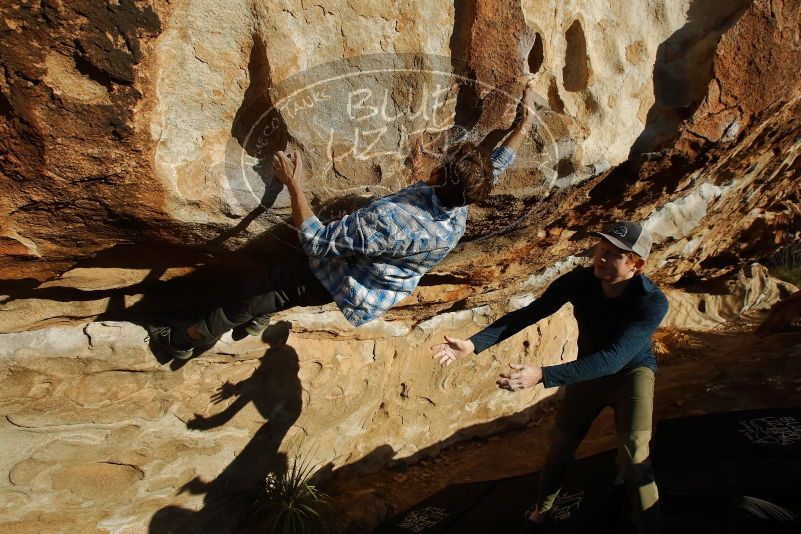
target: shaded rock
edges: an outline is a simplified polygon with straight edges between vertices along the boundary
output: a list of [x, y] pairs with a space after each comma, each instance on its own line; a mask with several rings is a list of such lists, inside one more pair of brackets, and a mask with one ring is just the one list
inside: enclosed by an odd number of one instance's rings
[[801, 292], [797, 291], [772, 306], [768, 315], [759, 327], [757, 331], [758, 335], [763, 336], [781, 332], [786, 329], [801, 326]]

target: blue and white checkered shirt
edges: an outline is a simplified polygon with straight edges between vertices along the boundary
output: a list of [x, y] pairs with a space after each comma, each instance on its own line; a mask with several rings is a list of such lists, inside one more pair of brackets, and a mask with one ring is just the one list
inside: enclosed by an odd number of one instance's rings
[[[324, 287], [328, 290], [346, 319], [355, 327], [380, 316], [401, 300], [411, 294], [424, 274], [438, 264], [455, 246], [466, 230], [467, 206], [450, 209], [443, 208], [431, 185], [420, 182], [393, 194], [373, 200], [355, 212], [324, 226], [315, 215], [304, 221], [299, 230], [300, 240], [309, 258], [310, 267]], [[515, 158], [515, 152], [503, 145], [491, 155], [494, 183]]]

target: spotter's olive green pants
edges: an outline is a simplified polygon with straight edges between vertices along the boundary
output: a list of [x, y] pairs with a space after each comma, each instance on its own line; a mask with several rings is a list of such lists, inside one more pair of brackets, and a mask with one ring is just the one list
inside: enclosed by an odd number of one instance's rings
[[547, 459], [541, 480], [538, 506], [541, 511], [550, 510], [553, 506], [560, 489], [563, 478], [576, 450], [588, 431], [593, 421], [606, 406], [613, 407], [618, 445], [617, 464], [621, 475], [628, 485], [636, 525], [639, 533], [658, 532], [658, 494], [649, 457], [649, 442], [651, 438], [654, 384], [654, 372], [646, 367], [638, 367], [609, 376], [566, 386], [564, 397], [558, 410]]

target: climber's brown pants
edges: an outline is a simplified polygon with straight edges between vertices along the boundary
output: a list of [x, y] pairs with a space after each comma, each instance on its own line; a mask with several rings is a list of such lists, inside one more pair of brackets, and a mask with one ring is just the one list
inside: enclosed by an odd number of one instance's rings
[[651, 437], [654, 382], [654, 372], [646, 367], [637, 367], [614, 375], [566, 386], [564, 397], [559, 407], [546, 463], [541, 479], [538, 506], [541, 511], [550, 510], [553, 506], [560, 489], [562, 480], [578, 446], [585, 436], [594, 420], [605, 406], [610, 406], [614, 409], [618, 448], [617, 464], [621, 475], [628, 485], [637, 528], [640, 533], [658, 531], [658, 494], [649, 457], [649, 442]]

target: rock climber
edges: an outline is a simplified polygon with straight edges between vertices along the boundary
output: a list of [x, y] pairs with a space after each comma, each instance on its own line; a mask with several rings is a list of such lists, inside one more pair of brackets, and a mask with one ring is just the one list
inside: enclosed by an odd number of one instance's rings
[[300, 153], [279, 152], [273, 157], [272, 168], [276, 178], [288, 188], [291, 201], [292, 219], [297, 228], [304, 255], [287, 264], [271, 264], [259, 279], [240, 289], [232, 300], [211, 311], [201, 320], [182, 329], [156, 325], [149, 330], [152, 350], [183, 360], [192, 358], [196, 348], [210, 346], [226, 332], [244, 324], [247, 334], [258, 335], [267, 327], [273, 313], [295, 306], [320, 305], [334, 301], [348, 322], [356, 327], [379, 317], [414, 290], [422, 276], [440, 262], [455, 246], [465, 231], [468, 205], [486, 199], [498, 178], [513, 161], [522, 142], [534, 124], [534, 91], [528, 86], [524, 92], [519, 121], [505, 141], [487, 159], [473, 143], [460, 143], [449, 148], [443, 163], [430, 172], [427, 180], [413, 184], [396, 193], [373, 200], [355, 212], [324, 225], [313, 212], [304, 191], [305, 170]]

